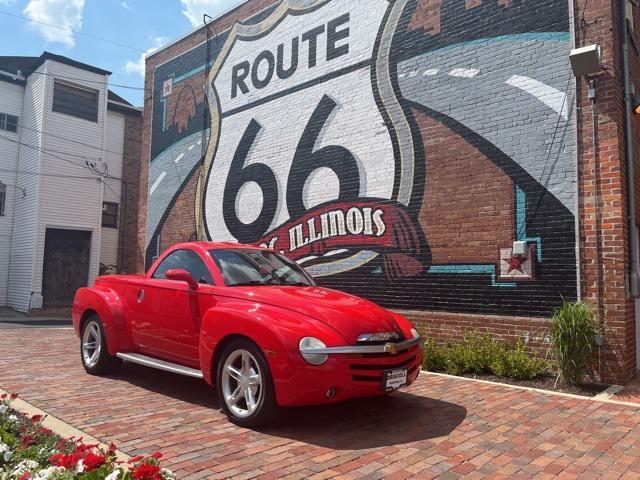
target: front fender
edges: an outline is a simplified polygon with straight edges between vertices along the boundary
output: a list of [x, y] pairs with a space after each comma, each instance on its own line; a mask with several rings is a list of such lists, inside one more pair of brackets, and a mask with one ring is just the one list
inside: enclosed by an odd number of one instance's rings
[[295, 375], [295, 369], [302, 361], [298, 348], [300, 340], [307, 335], [319, 338], [328, 345], [345, 345], [345, 339], [331, 327], [308, 316], [275, 306], [254, 304], [235, 300], [232, 305], [221, 305], [210, 309], [204, 316], [201, 328], [200, 343], [200, 354], [201, 368], [205, 380], [211, 385], [215, 384], [214, 358], [222, 341], [232, 335], [248, 337], [259, 346], [265, 355], [272, 373], [278, 396], [279, 386], [288, 383]]
[[86, 312], [91, 310], [95, 311], [101, 320], [105, 331], [107, 342], [107, 347], [110, 355], [114, 355], [120, 351], [126, 351], [130, 349], [129, 330], [126, 321], [125, 306], [122, 298], [116, 291], [110, 288], [102, 286], [80, 288], [76, 293], [73, 304], [72, 313], [73, 325], [77, 335], [80, 336], [81, 322]]

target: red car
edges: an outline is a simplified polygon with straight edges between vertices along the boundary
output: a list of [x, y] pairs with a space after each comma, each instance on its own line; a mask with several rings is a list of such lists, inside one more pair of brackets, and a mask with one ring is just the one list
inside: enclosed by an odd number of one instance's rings
[[216, 387], [221, 406], [231, 421], [242, 426], [256, 426], [274, 418], [280, 407], [332, 403], [351, 398], [382, 395], [413, 383], [419, 373], [423, 356], [420, 335], [405, 318], [362, 298], [318, 286], [302, 268], [282, 255], [271, 250], [233, 243], [194, 242], [175, 245], [164, 252], [145, 275], [116, 275], [99, 277], [93, 286], [77, 290], [73, 307], [73, 325], [81, 340], [81, 357], [85, 370], [92, 375], [116, 371], [123, 360], [203, 379]]

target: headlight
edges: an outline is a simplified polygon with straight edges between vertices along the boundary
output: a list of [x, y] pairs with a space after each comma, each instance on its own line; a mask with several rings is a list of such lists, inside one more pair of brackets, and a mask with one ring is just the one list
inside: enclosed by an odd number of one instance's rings
[[326, 362], [328, 358], [328, 354], [312, 354], [304, 353], [303, 354], [304, 350], [326, 348], [326, 345], [320, 340], [316, 338], [312, 337], [305, 337], [300, 341], [299, 346], [300, 352], [303, 358], [309, 363], [313, 365], [320, 365]]
[[411, 335], [412, 333], [413, 338], [420, 338], [420, 334], [419, 333], [415, 328], [411, 328], [410, 331]]

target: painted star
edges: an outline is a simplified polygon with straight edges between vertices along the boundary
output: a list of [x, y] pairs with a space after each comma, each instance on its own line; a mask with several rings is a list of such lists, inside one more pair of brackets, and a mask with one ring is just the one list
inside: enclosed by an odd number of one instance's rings
[[513, 255], [509, 259], [505, 260], [509, 265], [508, 273], [510, 273], [515, 270], [520, 272], [524, 274], [525, 272], [523, 270], [523, 266], [522, 266], [527, 259], [526, 257]]

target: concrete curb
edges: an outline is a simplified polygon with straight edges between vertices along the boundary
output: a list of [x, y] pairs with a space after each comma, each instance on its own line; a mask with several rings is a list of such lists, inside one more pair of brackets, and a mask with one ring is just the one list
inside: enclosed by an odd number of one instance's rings
[[629, 406], [640, 408], [640, 403], [616, 400], [612, 398], [616, 393], [622, 390], [623, 386], [613, 385], [603, 392], [593, 397], [590, 397], [568, 393], [523, 386], [472, 378], [458, 376], [435, 372], [431, 372], [424, 370], [420, 370], [425, 374], [460, 380], [500, 386], [513, 389], [528, 391], [559, 396], [576, 399]]
[[[64, 438], [76, 437], [77, 438], [83, 437], [83, 442], [91, 444], [99, 444], [102, 448], [107, 449], [108, 445], [104, 443], [92, 436], [76, 428], [23, 400], [18, 397], [11, 402], [11, 408], [18, 411], [26, 414], [30, 416], [35, 415], [41, 415], [46, 416], [42, 423], [43, 426], [50, 429], [55, 433]], [[130, 456], [116, 449], [116, 455], [119, 461], [127, 462], [130, 458]], [[10, 393], [0, 388], [0, 395]]]

